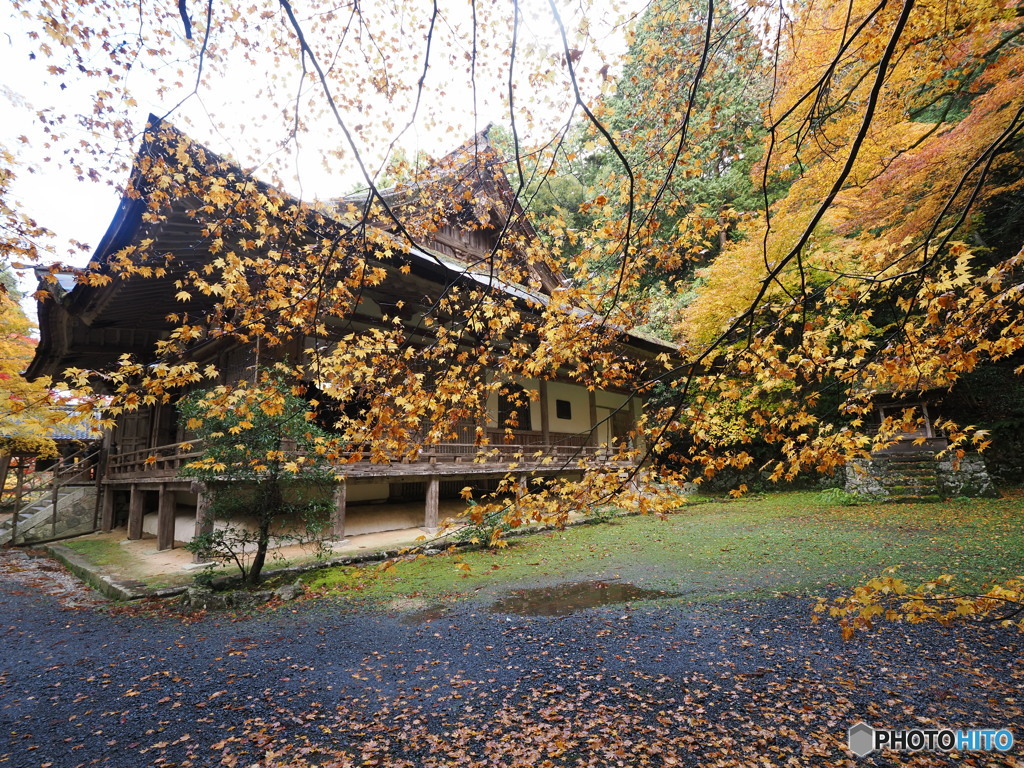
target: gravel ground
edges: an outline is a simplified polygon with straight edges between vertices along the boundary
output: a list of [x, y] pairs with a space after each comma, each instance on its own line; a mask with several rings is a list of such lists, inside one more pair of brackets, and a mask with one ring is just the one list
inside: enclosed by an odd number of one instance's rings
[[693, 607], [671, 601], [593, 608], [565, 616], [526, 617], [491, 612], [486, 604], [466, 603], [443, 612], [365, 613], [335, 599], [303, 600], [248, 615], [184, 616], [168, 608], [112, 609], [51, 562], [4, 550], [0, 555], [0, 596], [4, 661], [0, 684], [0, 766], [101, 766], [514, 765], [1021, 765], [1021, 745], [1005, 754], [879, 754], [855, 761], [844, 749], [846, 728], [860, 719], [881, 727], [1009, 727], [1024, 741], [1022, 636], [999, 628], [891, 625], [846, 643], [831, 624], [810, 626], [808, 602], [792, 599]]

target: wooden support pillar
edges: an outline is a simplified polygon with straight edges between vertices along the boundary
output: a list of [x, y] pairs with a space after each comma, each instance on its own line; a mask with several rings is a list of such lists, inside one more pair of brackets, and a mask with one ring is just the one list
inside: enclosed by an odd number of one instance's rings
[[336, 487], [334, 493], [334, 508], [332, 518], [332, 527], [333, 537], [337, 540], [343, 540], [345, 537], [345, 526], [347, 499], [347, 483], [343, 478]]
[[590, 444], [595, 447], [599, 444], [599, 440], [597, 427], [598, 421], [597, 417], [596, 390], [588, 390], [589, 402], [589, 418], [591, 431], [590, 434]]
[[129, 507], [128, 530], [127, 538], [130, 540], [137, 540], [142, 538], [143, 528], [143, 492], [138, 484], [131, 485], [131, 491]]
[[19, 456], [18, 461], [15, 480], [16, 484], [15, 491], [15, 510], [19, 511], [21, 507], [24, 490], [24, 457]]
[[102, 498], [101, 525], [102, 532], [108, 532], [112, 530], [114, 517], [114, 496], [115, 492], [112, 487], [108, 486], [102, 489], [103, 493]]
[[635, 434], [634, 443], [635, 448], [642, 454], [646, 449], [644, 436], [640, 426], [643, 414], [643, 402], [639, 394], [633, 396], [632, 401], [633, 417]]
[[[194, 536], [198, 537], [213, 531], [213, 518], [210, 512], [211, 497], [205, 483], [193, 482], [190, 490], [197, 495], [196, 515], [194, 532]], [[209, 558], [203, 558], [196, 552], [193, 556], [193, 562], [206, 562]]]
[[439, 489], [440, 481], [438, 476], [433, 476], [428, 479], [427, 485], [424, 529], [430, 533], [436, 532], [439, 527], [438, 509], [439, 505]]
[[176, 501], [175, 491], [169, 490], [166, 484], [160, 487], [157, 528], [157, 550], [161, 551], [173, 548], [174, 536]]
[[491, 376], [485, 369], [484, 374], [484, 386], [480, 387], [484, 394], [483, 401], [478, 412], [476, 414], [476, 438], [474, 442], [479, 448], [487, 438], [487, 430], [490, 425], [491, 415], [489, 406], [490, 394], [491, 391], [487, 385]]
[[541, 379], [539, 383], [540, 414], [541, 424], [542, 440], [545, 448], [550, 447], [550, 429], [549, 404], [547, 380]]

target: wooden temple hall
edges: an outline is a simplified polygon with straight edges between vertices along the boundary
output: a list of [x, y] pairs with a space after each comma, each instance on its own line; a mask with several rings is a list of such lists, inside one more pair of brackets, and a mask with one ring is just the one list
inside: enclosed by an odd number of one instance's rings
[[[640, 415], [640, 400], [626, 391], [589, 390], [564, 371], [547, 380], [517, 376], [520, 397], [489, 396], [486, 423], [465, 424], [456, 438], [390, 462], [361, 461], [339, 466], [335, 493], [335, 537], [418, 527], [435, 530], [445, 515], [445, 499], [456, 499], [467, 484], [484, 490], [509, 473], [523, 478], [579, 472], [598, 463], [622, 470], [612, 457], [616, 442], [638, 439], [631, 433]], [[171, 199], [158, 219], [144, 214], [152, 207], [148, 187], [136, 180], [140, 196], [124, 198], [94, 255], [92, 270], [113, 276], [108, 282], [44, 276], [39, 288], [49, 294], [39, 305], [41, 339], [27, 377], [58, 376], [69, 367], [103, 371], [127, 352], [142, 363], [155, 361], [154, 346], [174, 328], [167, 316], [187, 312], [194, 318], [212, 310], [212, 299], [200, 296], [181, 302], [174, 281], [212, 259], [202, 225], [186, 213], [189, 201]], [[467, 160], [440, 162], [438, 174], [459, 174], [459, 189], [470, 190], [478, 210], [487, 206], [490, 225], [465, 227], [458, 215], [404, 256], [402, 265], [382, 260], [387, 276], [381, 284], [367, 287], [346, 331], [372, 328], [402, 300], [411, 339], [418, 332], [416, 312], [453, 285], [469, 284], [509, 296], [524, 308], [542, 304], [564, 283], [551, 266], [530, 265], [528, 279], [513, 283], [470, 268], [471, 262], [485, 260], [503, 229], [515, 233], [515, 242], [530, 243], [537, 238], [517, 203], [494, 152], [481, 133]], [[97, 519], [103, 531], [124, 527], [130, 540], [154, 535], [161, 550], [189, 540], [206, 525], [204, 488], [178, 473], [200, 450], [179, 421], [174, 404], [162, 404], [120, 414], [115, 427], [104, 436], [95, 466]], [[255, 349], [223, 336], [196, 347], [191, 359], [216, 365], [226, 384], [252, 371]], [[109, 269], [111, 259], [145, 240], [153, 240], [153, 253], [170, 254], [164, 276], [120, 278]], [[182, 140], [211, 158], [217, 157], [166, 125], [149, 130], [136, 159], [136, 169], [156, 157], [173, 164], [176, 154], [167, 148]], [[642, 365], [669, 351], [663, 343], [638, 333], [617, 332], [617, 352]], [[230, 163], [220, 162], [225, 174], [257, 183]], [[486, 457], [481, 454], [480, 429], [486, 436]]]

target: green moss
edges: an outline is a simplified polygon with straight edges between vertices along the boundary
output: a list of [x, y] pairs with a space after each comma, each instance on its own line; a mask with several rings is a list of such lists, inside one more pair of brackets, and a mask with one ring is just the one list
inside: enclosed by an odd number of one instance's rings
[[301, 578], [308, 589], [324, 593], [353, 591], [362, 588], [363, 584], [367, 582], [372, 573], [370, 569], [365, 567], [339, 566], [306, 573]]
[[74, 539], [63, 542], [64, 546], [77, 552], [98, 566], [110, 566], [114, 568], [123, 568], [132, 564], [134, 560], [118, 542], [106, 540], [79, 540]]
[[[646, 587], [685, 594], [689, 600], [701, 601], [739, 595], [753, 597], [773, 593], [816, 594], [827, 588], [853, 586], [893, 565], [900, 565], [903, 578], [922, 581], [945, 572], [965, 576], [967, 586], [1024, 573], [1024, 531], [1019, 525], [1019, 504], [1011, 500], [977, 500], [931, 504], [871, 504], [852, 507], [823, 505], [820, 493], [776, 493], [751, 501], [713, 502], [682, 510], [663, 519], [648, 517], [617, 518], [613, 524], [583, 526], [516, 539], [504, 550], [471, 552], [402, 562], [383, 572], [375, 566], [327, 569], [305, 577], [311, 589], [346, 597], [380, 601], [410, 597], [426, 600], [490, 599], [509, 590], [530, 585], [617, 578]], [[470, 568], [466, 573], [455, 566], [461, 562]]]
[[91, 563], [111, 574], [125, 575], [131, 574], [149, 588], [154, 589], [186, 585], [193, 581], [194, 573], [157, 574], [149, 576], [135, 575], [138, 564], [137, 558], [125, 550], [118, 541], [89, 539], [72, 539], [62, 542], [62, 545], [80, 554]]

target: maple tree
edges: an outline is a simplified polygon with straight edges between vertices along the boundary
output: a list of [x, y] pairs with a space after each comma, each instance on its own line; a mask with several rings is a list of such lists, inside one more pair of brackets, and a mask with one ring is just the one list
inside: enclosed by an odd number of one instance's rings
[[[1019, 153], [1019, 110], [1009, 84], [1019, 73], [1019, 57], [1014, 55], [1019, 23], [997, 6], [955, 5], [937, 29], [937, 13], [926, 4], [905, 5], [902, 9], [866, 3], [844, 9], [806, 8], [794, 29], [798, 33], [768, 109], [770, 151], [761, 168], [762, 178], [785, 177], [791, 185], [787, 194], [746, 228], [747, 235], [701, 273], [702, 286], [692, 304], [679, 314], [678, 331], [705, 361], [754, 379], [744, 397], [763, 395], [771, 408], [743, 408], [741, 421], [782, 446], [784, 458], [774, 466], [776, 477], [790, 477], [802, 467], [828, 467], [837, 456], [858, 454], [871, 443], [859, 428], [872, 391], [910, 392], [952, 384], [982, 362], [1012, 356], [1019, 348], [1019, 302], [1015, 290], [1020, 238], [1005, 238], [998, 248], [972, 243], [982, 232], [983, 203], [1014, 196], [1014, 185], [995, 172]], [[798, 403], [815, 404], [825, 387], [842, 387], [848, 395], [827, 417]], [[984, 436], [948, 423], [954, 453], [984, 441]], [[723, 375], [709, 399], [736, 400], [735, 381]], [[885, 423], [874, 445], [882, 445], [906, 425]]]
[[48, 458], [57, 456], [56, 444], [46, 434], [55, 422], [63, 419], [67, 414], [53, 407], [55, 402], [49, 391], [38, 383], [29, 383], [20, 375], [32, 358], [35, 344], [30, 335], [31, 325], [17, 301], [18, 295], [6, 267], [0, 270], [3, 284], [0, 288], [0, 390], [4, 394], [0, 407], [0, 456], [22, 455]]
[[[262, 5], [218, 4], [138, 9], [132, 3], [23, 3], [13, 5], [49, 77], [92, 84], [90, 106], [72, 117], [99, 138], [70, 149], [62, 111], [40, 111], [44, 151], [69, 150], [66, 162], [81, 178], [124, 173], [124, 148], [146, 131], [138, 119], [139, 78], [168, 105], [161, 113], [194, 124], [210, 98], [240, 85], [231, 73], [239, 63], [269, 75], [251, 96], [268, 107], [259, 119], [274, 144], [234, 160], [216, 158], [165, 125], [151, 126], [168, 150], [145, 159], [128, 193], [146, 189], [150, 224], [183, 209], [205, 232], [214, 262], [181, 278], [173, 328], [154, 350], [154, 365], [131, 359], [102, 373], [108, 415], [163, 401], [220, 373], [189, 360], [188, 349], [220, 335], [270, 350], [302, 337], [322, 338], [358, 306], [361, 289], [384, 279], [375, 258], [398, 259], [454, 215], [480, 227], [489, 213], [470, 206], [460, 190], [397, 152], [410, 130], [442, 127], [447, 92], [469, 93], [474, 107], [498, 99], [506, 112], [514, 202], [530, 209], [530, 196], [559, 199], [559, 169], [591, 164], [574, 185], [570, 208], [553, 206], [534, 249], [510, 226], [481, 267], [510, 283], [536, 287], [534, 266], [563, 267], [571, 281], [545, 302], [455, 285], [424, 314], [432, 342], [416, 348], [398, 324], [351, 333], [291, 366], [289, 375], [363, 407], [337, 415], [335, 432], [363, 458], [407, 456], [453, 434], [457, 422], [479, 420], [491, 393], [509, 394], [515, 376], [547, 377], [564, 368], [589, 389], [615, 384], [658, 399], [624, 458], [668, 457], [679, 469], [664, 480], [700, 480], [730, 468], [757, 467], [773, 480], [790, 480], [807, 471], [830, 472], [894, 438], [914, 417], [889, 418], [874, 437], [862, 429], [872, 392], [948, 387], [986, 361], [1012, 358], [1023, 346], [1019, 229], [991, 219], [1008, 212], [1019, 220], [1022, 100], [1021, 20], [1013, 4], [919, 1], [805, 5], [788, 15], [776, 4], [752, 2], [742, 10], [702, 4], [652, 3], [636, 33], [616, 98], [611, 100], [614, 60], [603, 58], [595, 8], [573, 16], [553, 2], [542, 12], [553, 35], [527, 46], [520, 38], [531, 20], [522, 7], [472, 6], [471, 13], [403, 3], [296, 9], [286, 0]], [[513, 521], [564, 522], [569, 511], [622, 490], [618, 474], [597, 472], [498, 507]], [[306, 149], [332, 167], [344, 155], [367, 191], [361, 199], [316, 203], [284, 194]], [[616, 329], [650, 322], [654, 303], [659, 328], [672, 330], [678, 354], [644, 370], [614, 352]], [[166, 275], [167, 264], [143, 242], [81, 281]], [[7, 258], [29, 259], [39, 231], [8, 202], [7, 173], [1, 187]], [[986, 435], [969, 426], [943, 421], [953, 455], [985, 445]], [[647, 292], [651, 275], [685, 273], [700, 261], [696, 281], [671, 288], [668, 302]], [[241, 138], [252, 117], [227, 107], [213, 118], [215, 130]], [[85, 397], [97, 372], [71, 371], [63, 385]], [[740, 206], [727, 198], [756, 159]], [[633, 502], [654, 511], [670, 498], [638, 493]], [[188, 308], [199, 298], [215, 307], [202, 319]], [[377, 181], [384, 168], [397, 187], [384, 193]], [[772, 448], [767, 462], [750, 450], [754, 441]], [[252, 183], [242, 168], [257, 168], [268, 183]], [[675, 48], [662, 38], [667, 28], [680, 30]]]
[[[258, 584], [271, 546], [290, 544], [317, 545], [329, 526], [329, 500], [335, 481], [329, 460], [333, 442], [313, 421], [315, 413], [301, 395], [301, 387], [290, 387], [271, 371], [264, 371], [254, 383], [244, 379], [234, 384], [195, 392], [177, 405], [189, 428], [195, 430], [202, 446], [201, 456], [185, 465], [180, 474], [203, 481], [209, 498], [203, 532], [186, 544], [186, 548], [204, 558], [235, 563], [245, 584]], [[217, 521], [227, 521], [226, 525], [216, 526]]]

